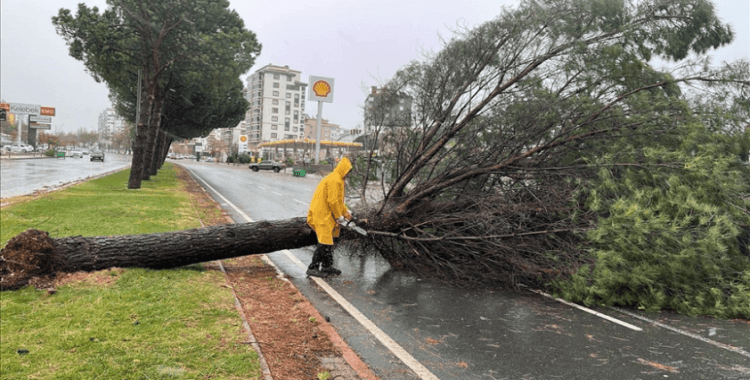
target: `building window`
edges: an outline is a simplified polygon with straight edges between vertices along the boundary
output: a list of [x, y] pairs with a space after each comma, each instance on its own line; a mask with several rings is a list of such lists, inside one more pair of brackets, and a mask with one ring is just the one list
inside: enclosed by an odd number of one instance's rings
[[273, 109], [272, 107], [272, 113], [278, 113], [278, 108], [274, 107]]
[[289, 131], [290, 129], [290, 120], [291, 119], [287, 118], [285, 120], [285, 131]]
[[279, 104], [279, 100], [278, 99], [274, 99], [272, 102], [273, 105], [277, 105]]
[[277, 116], [273, 116], [272, 119], [272, 121], [278, 121], [278, 117]]
[[279, 91], [273, 91], [273, 96], [279, 96]]
[[298, 127], [293, 127], [293, 131], [296, 132], [298, 132]]
[[280, 77], [280, 75], [278, 74], [273, 74], [273, 79], [279, 79]]
[[279, 84], [278, 82], [274, 82], [273, 84], [273, 88], [279, 88]]
[[277, 130], [278, 126], [276, 124], [272, 124], [271, 127], [272, 130]]
[[291, 93], [286, 93], [286, 98], [291, 98]]
[[271, 133], [271, 138], [276, 138], [277, 137], [277, 133]]

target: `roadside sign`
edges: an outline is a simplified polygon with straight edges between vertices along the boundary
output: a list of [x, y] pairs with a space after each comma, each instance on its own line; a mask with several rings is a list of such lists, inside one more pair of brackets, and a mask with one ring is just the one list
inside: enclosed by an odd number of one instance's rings
[[6, 112], [7, 112], [4, 108], [0, 108], [0, 121], [5, 121], [7, 120], [7, 116]]
[[50, 116], [30, 116], [29, 119], [30, 122], [47, 123], [51, 123], [52, 119]]
[[39, 115], [41, 111], [41, 106], [37, 105], [28, 104], [14, 103], [9, 103], [9, 111], [14, 114], [35, 115]]
[[314, 101], [333, 103], [334, 85], [334, 78], [314, 76], [309, 76], [308, 100]]
[[53, 107], [40, 107], [40, 115], [51, 116], [55, 116], [55, 111], [57, 110]]
[[29, 128], [34, 129], [46, 130], [50, 130], [51, 128], [51, 124], [44, 124], [34, 123], [30, 123]]
[[9, 111], [10, 107], [8, 103], [0, 103], [0, 109], [6, 109], [4, 110]]

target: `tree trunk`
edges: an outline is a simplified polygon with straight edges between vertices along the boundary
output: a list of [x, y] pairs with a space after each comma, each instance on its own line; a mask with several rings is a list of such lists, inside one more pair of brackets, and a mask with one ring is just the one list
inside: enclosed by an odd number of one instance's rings
[[112, 267], [135, 267], [159, 269], [173, 268], [190, 264], [297, 248], [312, 245], [317, 242], [316, 236], [303, 217], [284, 220], [222, 225], [181, 231], [152, 234], [113, 236], [50, 238], [47, 232], [31, 229], [13, 238], [0, 252], [0, 289], [12, 289], [26, 285], [31, 277], [47, 275], [56, 272], [96, 271]]
[[131, 163], [131, 170], [128, 185], [128, 189], [139, 189], [141, 186], [143, 167], [143, 159], [146, 142], [147, 127], [142, 123], [140, 123], [136, 128], [136, 135], [132, 144], [132, 151], [133, 155]]

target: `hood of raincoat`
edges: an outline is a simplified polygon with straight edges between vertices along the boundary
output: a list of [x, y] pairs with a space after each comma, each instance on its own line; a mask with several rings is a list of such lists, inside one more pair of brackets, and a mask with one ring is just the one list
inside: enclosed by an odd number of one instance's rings
[[343, 157], [340, 161], [334, 170], [342, 177], [342, 179], [345, 177], [352, 168], [352, 165], [350, 161], [347, 157]]

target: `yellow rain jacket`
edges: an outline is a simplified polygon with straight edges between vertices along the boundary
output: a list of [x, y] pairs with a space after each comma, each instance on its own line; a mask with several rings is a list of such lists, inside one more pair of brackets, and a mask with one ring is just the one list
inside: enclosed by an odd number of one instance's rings
[[313, 229], [316, 233], [319, 244], [333, 245], [333, 237], [338, 237], [339, 233], [340, 227], [336, 221], [340, 216], [344, 216], [347, 220], [351, 218], [351, 214], [344, 204], [344, 178], [352, 168], [351, 162], [344, 156], [334, 170], [319, 183], [313, 196], [307, 218], [307, 222]]

